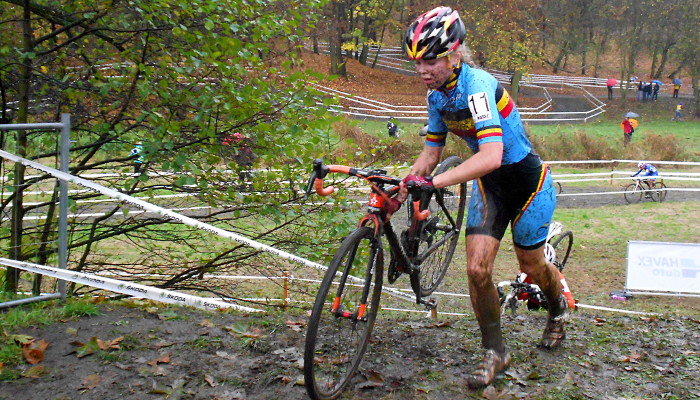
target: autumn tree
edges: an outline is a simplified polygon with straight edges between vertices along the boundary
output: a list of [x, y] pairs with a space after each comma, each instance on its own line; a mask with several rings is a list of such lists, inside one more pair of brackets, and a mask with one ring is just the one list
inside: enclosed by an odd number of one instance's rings
[[[312, 217], [298, 209], [298, 185], [311, 157], [318, 156], [329, 143], [324, 101], [310, 87], [311, 76], [298, 67], [297, 50], [305, 27], [314, 28], [317, 2], [302, 0], [287, 2], [251, 2], [240, 0], [215, 0], [58, 1], [2, 0], [0, 4], [0, 97], [4, 122], [54, 122], [63, 111], [73, 117], [70, 173], [125, 172], [120, 178], [99, 182], [132, 195], [151, 196], [160, 192], [189, 195], [212, 208], [196, 217], [289, 251], [317, 238], [314, 231], [303, 236], [299, 232]], [[215, 246], [210, 235], [184, 227], [155, 215], [132, 215], [119, 203], [102, 203], [97, 218], [76, 218], [70, 223], [69, 264], [75, 270], [155, 273], [150, 284], [181, 289], [200, 287], [224, 293], [222, 286], [195, 280], [205, 272], [245, 265], [270, 271], [270, 260], [262, 260], [256, 251], [241, 245]], [[11, 209], [13, 222], [10, 229], [3, 227], [1, 240], [13, 259], [43, 261], [54, 251], [49, 245], [56, 239], [41, 241], [43, 232], [55, 232], [54, 218], [26, 226], [22, 219], [30, 210], [47, 211], [57, 203], [55, 198], [31, 205], [22, 203], [22, 192], [54, 181], [45, 176], [29, 178], [19, 163], [10, 176], [14, 176], [13, 186], [0, 204], [2, 215]], [[33, 160], [48, 160], [56, 156], [55, 135], [40, 131], [18, 131], [2, 143], [3, 149]], [[243, 183], [235, 172], [242, 169], [234, 160], [235, 151], [222, 140], [236, 132], [246, 135], [260, 165], [272, 169], [267, 176], [254, 175], [243, 196]], [[129, 151], [133, 142], [143, 141], [146, 174], [131, 176]], [[99, 198], [96, 193], [82, 193], [71, 197], [72, 212], [80, 214], [85, 201]], [[4, 281], [5, 291], [16, 291], [18, 271], [8, 269]], [[188, 207], [172, 199], [161, 205], [169, 208]], [[124, 245], [134, 257], [124, 257]]]
[[532, 66], [540, 60], [541, 55], [538, 51], [537, 20], [538, 9], [532, 2], [521, 0], [510, 2], [489, 1], [481, 2], [476, 2], [459, 11], [467, 28], [467, 42], [473, 51], [483, 55], [487, 67], [513, 73], [511, 95], [517, 102], [518, 88], [522, 75], [528, 72]]

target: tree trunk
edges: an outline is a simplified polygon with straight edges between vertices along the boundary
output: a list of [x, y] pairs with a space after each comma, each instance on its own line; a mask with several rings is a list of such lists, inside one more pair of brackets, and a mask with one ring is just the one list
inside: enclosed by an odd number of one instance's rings
[[364, 40], [359, 57], [358, 56], [359, 63], [366, 66], [367, 65], [367, 61], [369, 49], [369, 46], [367, 45], [367, 41], [371, 34], [370, 31], [371, 25], [373, 21], [365, 13], [365, 17], [363, 23], [363, 28], [362, 37]]
[[654, 78], [655, 76], [655, 72], [659, 57], [658, 53], [659, 53], [657, 48], [655, 47], [652, 53], [651, 67], [650, 70], [650, 77]]
[[694, 115], [696, 118], [700, 118], [700, 89], [699, 85], [700, 81], [699, 77], [696, 74], [692, 79], [693, 90], [695, 102], [695, 110]]
[[600, 62], [600, 58], [604, 51], [607, 40], [607, 35], [604, 34], [599, 45], [595, 46], [595, 59], [594, 66], [595, 72], [593, 76], [597, 78], [601, 76], [599, 74]]
[[331, 62], [330, 73], [338, 75], [344, 78], [347, 78], [346, 62], [343, 56], [342, 47], [343, 30], [339, 21], [342, 21], [344, 17], [343, 9], [342, 5], [337, 2], [333, 2], [333, 14], [336, 19], [330, 30], [330, 38], [329, 42], [330, 48], [330, 56]]
[[661, 58], [658, 67], [656, 71], [652, 71], [654, 80], [655, 79], [660, 79], [662, 76], [664, 72], [668, 59], [669, 52], [670, 48], [673, 45], [667, 45], [669, 46], [665, 46], [661, 53]]
[[516, 70], [513, 74], [511, 78], [511, 88], [510, 95], [515, 105], [516, 104], [517, 106], [517, 102], [519, 91], [520, 83], [523, 73], [522, 71], [518, 70]]
[[[24, 214], [23, 197], [25, 172], [26, 168], [20, 163], [16, 163], [14, 167], [14, 182], [15, 192], [13, 201], [11, 233], [9, 254], [10, 258], [19, 261], [23, 260], [22, 249], [23, 220]], [[31, 83], [32, 59], [24, 56], [20, 69], [20, 82], [19, 87], [20, 99], [16, 123], [28, 123], [28, 109]], [[30, 0], [24, 0], [23, 18], [21, 23], [23, 34], [23, 49], [26, 56], [33, 51], [33, 34], [31, 24]], [[15, 294], [18, 287], [18, 270], [11, 268], [7, 268], [4, 290]], [[27, 133], [23, 130], [17, 130], [15, 154], [22, 158], [26, 157], [27, 141]]]

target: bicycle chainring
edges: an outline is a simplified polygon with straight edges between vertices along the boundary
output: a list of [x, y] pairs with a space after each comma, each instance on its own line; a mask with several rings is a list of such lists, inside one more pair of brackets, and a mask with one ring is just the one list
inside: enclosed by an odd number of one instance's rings
[[397, 269], [397, 262], [396, 258], [395, 258], [392, 253], [391, 257], [387, 271], [387, 279], [390, 284], [393, 284], [402, 274], [402, 272]]

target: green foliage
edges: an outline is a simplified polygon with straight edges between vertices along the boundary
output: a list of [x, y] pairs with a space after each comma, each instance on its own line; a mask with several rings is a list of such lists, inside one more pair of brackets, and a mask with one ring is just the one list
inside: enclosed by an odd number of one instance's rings
[[[129, 194], [164, 188], [172, 193], [197, 191], [200, 199], [214, 207], [229, 207], [235, 210], [219, 222], [247, 235], [258, 221], [276, 236], [268, 240], [285, 243], [296, 235], [289, 222], [300, 219], [299, 207], [282, 206], [296, 199], [298, 188], [293, 184], [279, 184], [280, 178], [297, 181], [307, 170], [311, 160], [324, 149], [333, 119], [317, 103], [332, 104], [309, 84], [319, 76], [301, 68], [297, 56], [303, 33], [315, 26], [315, 11], [323, 2], [302, 0], [291, 3], [238, 0], [199, 0], [188, 4], [170, 0], [128, 2], [51, 2], [42, 7], [33, 7], [31, 26], [37, 39], [28, 57], [32, 62], [30, 99], [36, 102], [50, 95], [52, 101], [32, 111], [30, 121], [45, 122], [53, 120], [59, 112], [70, 112], [73, 122], [72, 165], [91, 172], [128, 170], [132, 161], [127, 155], [134, 141], [143, 141], [144, 169], [160, 169], [173, 174], [155, 179], [147, 173], [113, 183]], [[105, 222], [96, 230], [82, 220], [70, 225], [73, 255], [85, 262], [77, 268], [89, 271], [97, 260], [109, 258], [99, 241], [139, 230], [138, 237], [162, 241], [159, 231], [115, 207], [114, 211], [123, 215], [122, 223]], [[22, 7], [6, 1], [0, 1], [6, 11], [0, 43], [0, 77], [6, 101], [17, 101], [22, 97], [21, 70], [16, 55], [22, 53]], [[220, 171], [230, 168], [234, 175], [244, 168], [234, 161], [236, 152], [223, 145], [223, 139], [237, 131], [248, 137], [256, 165], [280, 171], [267, 176], [253, 177], [254, 195], [241, 197], [240, 187]], [[29, 133], [28, 158], [55, 151], [55, 134]], [[164, 270], [182, 260], [179, 254], [166, 254], [160, 261]], [[49, 248], [26, 250], [28, 260]], [[37, 238], [43, 230], [54, 232], [55, 227], [36, 226]], [[190, 250], [194, 254], [205, 254], [216, 259], [215, 254]], [[36, 238], [27, 232], [25, 241]], [[66, 24], [75, 24], [74, 28], [63, 29]]]
[[68, 300], [62, 310], [63, 317], [70, 317], [96, 316], [101, 314], [98, 307], [93, 303], [84, 301]]
[[622, 132], [618, 122], [603, 122], [586, 125], [534, 125], [529, 127], [530, 138], [538, 153], [546, 160], [592, 160], [635, 159], [681, 161], [690, 161], [697, 160], [700, 155], [697, 148], [692, 143], [698, 138], [693, 123], [680, 127], [676, 124], [667, 121], [659, 122], [646, 122], [634, 132], [631, 146], [623, 147]]

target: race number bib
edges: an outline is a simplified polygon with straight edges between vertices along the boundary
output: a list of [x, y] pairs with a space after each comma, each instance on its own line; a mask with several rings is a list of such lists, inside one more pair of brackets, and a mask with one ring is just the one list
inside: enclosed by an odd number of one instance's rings
[[486, 92], [478, 92], [480, 93], [475, 93], [469, 96], [468, 102], [469, 108], [473, 117], [474, 123], [483, 122], [492, 119], [492, 111], [488, 101], [488, 98]]

